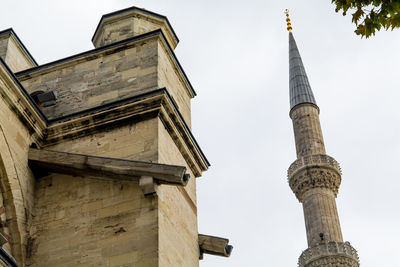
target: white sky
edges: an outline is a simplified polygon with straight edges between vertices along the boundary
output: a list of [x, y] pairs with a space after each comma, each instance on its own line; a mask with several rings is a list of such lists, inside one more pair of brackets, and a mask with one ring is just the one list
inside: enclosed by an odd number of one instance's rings
[[378, 33], [376, 37], [363, 41], [354, 34], [350, 16], [345, 17], [335, 12], [330, 0], [231, 1], [143, 0], [131, 1], [79, 0], [57, 1], [51, 0], [19, 1], [3, 0], [1, 4], [0, 29], [13, 27], [28, 49], [40, 64], [92, 49], [90, 41], [101, 15], [134, 5], [168, 16], [181, 41], [175, 52], [199, 96], [192, 100], [193, 114], [193, 133], [213, 166], [198, 181], [199, 232], [205, 234], [210, 234], [229, 238], [235, 250], [229, 259], [206, 255], [200, 267], [296, 266], [298, 257], [307, 246], [302, 208], [287, 184], [286, 175], [287, 168], [296, 158], [292, 125], [289, 117], [288, 60], [288, 38], [283, 10], [290, 8], [295, 36], [321, 113], [320, 117], [328, 154], [336, 158], [342, 164], [343, 180], [337, 202], [344, 237], [358, 250], [363, 267], [400, 267], [399, 248], [400, 227], [399, 162], [400, 157], [399, 62], [400, 31]]

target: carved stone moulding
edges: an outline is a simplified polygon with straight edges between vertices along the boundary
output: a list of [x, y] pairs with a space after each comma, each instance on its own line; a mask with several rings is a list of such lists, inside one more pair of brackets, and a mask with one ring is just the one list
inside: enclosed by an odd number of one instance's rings
[[341, 176], [337, 172], [330, 169], [323, 168], [319, 167], [309, 167], [297, 173], [289, 180], [289, 184], [292, 190], [301, 203], [304, 193], [314, 188], [319, 188], [328, 189], [332, 191], [335, 196], [337, 196], [341, 181]]
[[288, 181], [291, 188], [299, 201], [301, 201], [303, 194], [309, 190], [315, 188], [322, 188], [331, 190], [336, 197], [341, 183], [341, 171], [338, 163], [333, 158], [326, 155], [312, 155], [307, 157], [303, 157], [297, 160], [289, 167], [288, 174]]
[[304, 251], [299, 258], [298, 266], [301, 267], [359, 267], [359, 258], [356, 250], [351, 246], [349, 242], [341, 243], [343, 242], [327, 242], [325, 243], [321, 243]]
[[332, 168], [330, 169], [336, 170], [341, 176], [341, 169], [339, 164], [334, 158], [324, 154], [315, 154], [317, 155], [312, 155], [304, 157], [302, 157], [293, 162], [290, 166], [288, 170], [288, 179], [294, 175], [298, 172], [307, 167], [311, 167], [314, 166]]

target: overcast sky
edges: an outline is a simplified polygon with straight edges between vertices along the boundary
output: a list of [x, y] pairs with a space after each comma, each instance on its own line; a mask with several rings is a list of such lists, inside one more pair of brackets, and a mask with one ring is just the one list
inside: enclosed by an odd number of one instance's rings
[[399, 65], [400, 30], [392, 32], [379, 32], [375, 37], [365, 40], [355, 35], [350, 16], [345, 17], [335, 12], [330, 0], [282, 0], [278, 1], [258, 0], [239, 1], [235, 0], [203, 1], [173, 0], [107, 0], [50, 0], [21, 1], [2, 0], [1, 5], [0, 29], [13, 28], [39, 64], [45, 63], [94, 48], [90, 41], [101, 15], [135, 5], [167, 16], [181, 41], [175, 52], [198, 94], [192, 101], [193, 133], [212, 165], [198, 181], [199, 232], [229, 238], [234, 250], [229, 259], [206, 255], [200, 267], [296, 266], [298, 257], [307, 247], [302, 207], [288, 186], [286, 175], [287, 168], [296, 158], [292, 125], [289, 115], [288, 62], [288, 36], [283, 10], [290, 8], [294, 32], [313, 91], [321, 111], [320, 117], [327, 153], [341, 163], [343, 173], [342, 182], [337, 201], [344, 238], [358, 250], [362, 267], [400, 267], [399, 249], [400, 226], [400, 182], [399, 165], [400, 155]]

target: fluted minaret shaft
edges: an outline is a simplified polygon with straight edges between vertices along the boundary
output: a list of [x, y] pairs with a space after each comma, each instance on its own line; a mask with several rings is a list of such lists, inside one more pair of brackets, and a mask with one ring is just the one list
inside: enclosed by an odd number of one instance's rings
[[295, 138], [296, 150], [298, 158], [311, 155], [321, 154], [325, 154], [325, 147], [321, 128], [319, 120], [319, 110], [317, 106], [310, 104], [305, 103], [305, 104], [298, 105], [292, 109], [291, 114]]
[[289, 184], [298, 199], [302, 203], [306, 227], [308, 245], [308, 249], [300, 256], [299, 265], [303, 267], [331, 266], [340, 267], [344, 266], [353, 267], [359, 266], [357, 253], [348, 242], [344, 244], [335, 200], [341, 181], [341, 170], [336, 160], [326, 154], [324, 142], [319, 117], [319, 108], [316, 103], [298, 48], [291, 30], [290, 18], [288, 16], [289, 44], [289, 67], [290, 77], [289, 81], [290, 93], [290, 116], [292, 120], [295, 138], [297, 159], [289, 168], [288, 172]]
[[[291, 112], [295, 137], [298, 160], [295, 162], [301, 162], [305, 164], [304, 168], [299, 168], [290, 183], [303, 207], [307, 234], [308, 246], [311, 247], [316, 245], [322, 241], [330, 241], [343, 242], [340, 224], [335, 199], [341, 180], [339, 166], [334, 159], [326, 155], [319, 119], [319, 112], [318, 107], [312, 104], [305, 103], [294, 107]], [[327, 161], [326, 167], [319, 163], [324, 161]], [[329, 162], [334, 163], [330, 166]]]

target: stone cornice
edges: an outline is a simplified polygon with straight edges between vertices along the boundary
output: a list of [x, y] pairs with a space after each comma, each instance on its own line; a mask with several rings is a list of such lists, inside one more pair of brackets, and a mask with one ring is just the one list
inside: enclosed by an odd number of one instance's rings
[[9, 107], [17, 116], [22, 123], [26, 126], [29, 131], [33, 136], [35, 140], [39, 140], [43, 139], [44, 135], [44, 131], [46, 127], [47, 121], [45, 117], [22, 86], [8, 67], [6, 63], [0, 58], [0, 95], [3, 100], [7, 103]]
[[47, 129], [45, 137], [39, 145], [43, 147], [56, 144], [65, 140], [78, 138], [90, 134], [130, 121], [135, 120], [139, 121], [150, 117], [154, 117], [158, 116], [161, 120], [196, 177], [201, 176], [201, 172], [208, 169], [209, 164], [193, 136], [173, 102], [171, 97], [166, 89], [158, 89], [158, 90], [148, 93], [119, 101], [93, 109], [74, 114], [55, 120], [49, 121], [49, 126]]

